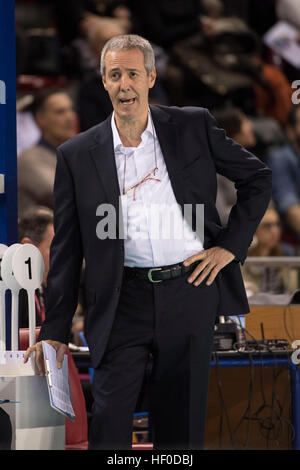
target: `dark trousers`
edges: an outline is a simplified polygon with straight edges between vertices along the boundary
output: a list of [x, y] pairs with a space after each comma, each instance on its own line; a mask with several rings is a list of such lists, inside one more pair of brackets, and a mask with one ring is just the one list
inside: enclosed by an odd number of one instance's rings
[[150, 408], [154, 449], [202, 449], [204, 444], [207, 397], [214, 325], [219, 301], [218, 289], [215, 280], [209, 287], [203, 282], [197, 288], [187, 282], [188, 274], [185, 276], [153, 284], [146, 280], [124, 279], [118, 307], [110, 337], [100, 366], [95, 369], [92, 389], [94, 398], [89, 439], [89, 449], [131, 449], [132, 439], [133, 416], [143, 381], [150, 352], [153, 356], [153, 366], [150, 382]]

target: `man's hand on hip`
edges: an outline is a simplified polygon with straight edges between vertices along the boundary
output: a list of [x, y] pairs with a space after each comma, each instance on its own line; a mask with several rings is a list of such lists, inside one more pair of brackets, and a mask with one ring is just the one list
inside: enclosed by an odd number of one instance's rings
[[[30, 347], [27, 350], [24, 359], [24, 363], [26, 363], [31, 353], [35, 352], [35, 359], [36, 365], [40, 375], [45, 375], [44, 362], [44, 357], [43, 353], [42, 342], [41, 341]], [[58, 341], [46, 340], [47, 343], [54, 347], [56, 354], [57, 366], [59, 369], [62, 368], [63, 359], [67, 349], [67, 345]]]
[[219, 271], [232, 261], [235, 259], [235, 255], [229, 251], [221, 247], [217, 246], [202, 251], [198, 254], [192, 256], [186, 259], [183, 264], [187, 266], [199, 260], [200, 262], [195, 269], [188, 278], [188, 282], [192, 283], [196, 286], [199, 286], [202, 281], [209, 275], [208, 279], [205, 284], [209, 285], [213, 282]]

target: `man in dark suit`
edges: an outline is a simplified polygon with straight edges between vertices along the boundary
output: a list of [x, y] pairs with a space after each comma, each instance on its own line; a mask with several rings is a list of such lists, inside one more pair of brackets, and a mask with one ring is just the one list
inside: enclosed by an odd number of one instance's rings
[[[52, 242], [46, 299], [46, 319], [42, 327], [39, 339], [46, 340], [56, 348], [59, 367], [67, 347], [72, 317], [76, 308], [81, 264], [84, 256], [86, 264], [87, 309], [85, 319], [85, 332], [95, 370], [93, 385], [94, 404], [89, 440], [90, 449], [127, 449], [131, 447], [132, 418], [149, 355], [153, 357], [150, 396], [154, 449], [200, 449], [204, 445], [205, 416], [213, 332], [216, 316], [248, 313], [249, 308], [238, 262], [243, 263], [256, 228], [264, 213], [271, 195], [271, 172], [261, 161], [226, 136], [206, 109], [148, 106], [148, 91], [154, 85], [156, 76], [153, 52], [149, 42], [138, 36], [127, 35], [114, 38], [103, 48], [101, 59], [101, 73], [104, 86], [112, 101], [114, 112], [106, 121], [79, 135], [59, 147], [54, 192], [55, 207], [54, 216], [55, 235]], [[217, 171], [234, 181], [237, 189], [237, 203], [232, 209], [227, 227], [222, 227], [215, 205]], [[183, 237], [153, 237], [150, 219], [152, 202], [158, 211], [163, 207], [162, 220], [154, 226], [156, 230], [170, 215], [169, 210], [175, 201], [174, 224], [183, 225]], [[36, 351], [37, 366], [43, 372], [41, 341], [27, 350], [25, 361], [32, 351]], [[204, 238], [197, 230], [197, 207], [200, 203], [204, 205]], [[185, 204], [192, 204], [192, 217], [185, 216]]]

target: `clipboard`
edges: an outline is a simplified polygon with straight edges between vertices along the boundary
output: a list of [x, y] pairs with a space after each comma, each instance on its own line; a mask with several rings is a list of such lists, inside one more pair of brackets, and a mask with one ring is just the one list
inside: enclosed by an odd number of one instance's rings
[[68, 366], [67, 355], [64, 356], [63, 364], [61, 369], [57, 369], [56, 356], [56, 351], [49, 343], [42, 341], [43, 352], [45, 363], [45, 367], [50, 403], [51, 407], [72, 421], [75, 421], [75, 415], [71, 398], [68, 373]]

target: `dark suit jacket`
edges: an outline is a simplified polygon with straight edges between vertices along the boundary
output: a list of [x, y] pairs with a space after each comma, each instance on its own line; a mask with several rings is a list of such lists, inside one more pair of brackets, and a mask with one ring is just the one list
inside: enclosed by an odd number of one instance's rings
[[[86, 261], [85, 284], [87, 303], [85, 319], [85, 331], [94, 367], [99, 364], [110, 334], [122, 282], [124, 259], [124, 240], [118, 238], [101, 240], [96, 237], [96, 226], [100, 219], [96, 215], [96, 208], [103, 203], [112, 203], [116, 209], [118, 223], [119, 212], [118, 201], [120, 192], [115, 162], [111, 126], [111, 116], [102, 123], [74, 137], [59, 147], [54, 190], [55, 211], [54, 216], [55, 235], [51, 247], [49, 272], [45, 299], [46, 305], [46, 319], [41, 330], [40, 339], [52, 339], [68, 343], [72, 318], [76, 308], [82, 258]], [[243, 264], [254, 233], [265, 211], [271, 196], [271, 171], [257, 158], [225, 135], [207, 109], [151, 106], [152, 117], [177, 202], [181, 205], [203, 203], [205, 208], [204, 249], [218, 245], [231, 251]], [[219, 315], [230, 315], [248, 313], [249, 309], [239, 263], [234, 261], [221, 270], [216, 279], [220, 295]], [[227, 227], [222, 227], [215, 205], [217, 187], [216, 171], [234, 181], [237, 189], [237, 203], [232, 209]]]

